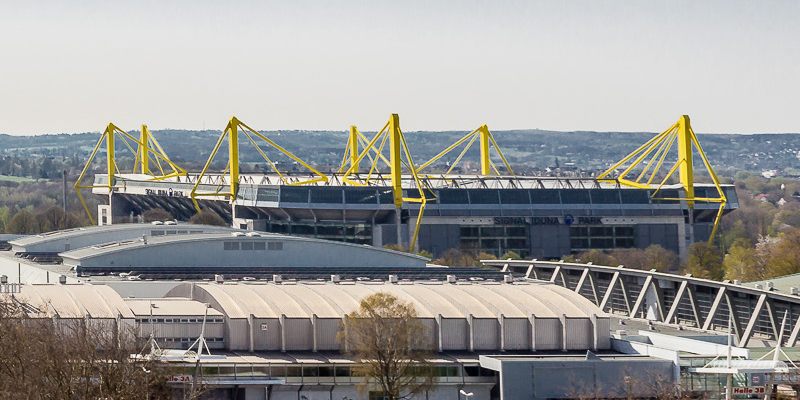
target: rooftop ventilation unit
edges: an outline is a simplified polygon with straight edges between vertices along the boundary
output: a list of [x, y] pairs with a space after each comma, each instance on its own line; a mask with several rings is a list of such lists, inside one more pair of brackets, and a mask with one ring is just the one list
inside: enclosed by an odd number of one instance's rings
[[279, 284], [282, 283], [283, 279], [282, 280], [282, 275], [278, 274], [273, 274], [272, 281], [273, 279], [273, 283]]
[[340, 275], [338, 275], [334, 274], [330, 276], [330, 279], [332, 283], [338, 283], [342, 280], [341, 279]]
[[60, 275], [59, 278], [59, 283], [62, 284], [62, 285], [67, 283], [67, 277], [64, 275]]
[[456, 275], [447, 275], [446, 278], [447, 283], [455, 284], [457, 282], [457, 278]]
[[514, 279], [512, 275], [510, 274], [506, 274], [508, 275], [504, 275], [503, 279], [504, 283], [510, 284], [514, 282]]
[[219, 284], [225, 283], [224, 282], [224, 276], [220, 274], [215, 274], [214, 277], [214, 281]]
[[398, 283], [399, 279], [398, 280], [398, 275], [392, 274], [391, 273], [388, 277], [388, 282], [392, 284], [394, 284]]

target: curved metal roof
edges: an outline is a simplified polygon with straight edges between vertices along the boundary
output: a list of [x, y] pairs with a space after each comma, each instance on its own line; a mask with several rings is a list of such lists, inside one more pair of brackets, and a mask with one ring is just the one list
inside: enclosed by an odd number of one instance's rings
[[99, 226], [90, 226], [56, 231], [28, 236], [9, 241], [15, 252], [60, 252], [71, 249], [77, 249], [109, 242], [127, 240], [139, 238], [143, 235], [151, 236], [151, 231], [179, 231], [183, 234], [194, 233], [217, 233], [235, 231], [235, 229], [227, 227], [181, 223], [156, 224], [148, 223], [130, 223]]
[[[281, 266], [359, 267], [373, 266], [425, 267], [427, 258], [407, 253], [370, 246], [305, 237], [299, 237], [268, 233], [212, 233], [148, 237], [146, 242], [140, 238], [126, 241], [105, 243], [60, 253], [66, 265], [83, 266], [175, 267], [224, 266], [238, 267]], [[239, 242], [279, 242], [280, 251], [274, 251], [267, 245], [262, 245], [261, 249], [254, 249], [252, 243], [248, 251], [239, 251]], [[235, 244], [236, 251], [227, 251], [223, 244]]]
[[133, 318], [133, 314], [119, 294], [110, 287], [105, 285], [77, 284], [35, 284], [31, 285], [24, 285], [19, 293], [14, 294], [15, 299], [26, 305], [26, 310], [31, 316], [39, 317], [82, 318], [86, 317], [95, 318]]
[[323, 318], [338, 318], [357, 309], [361, 299], [374, 293], [386, 292], [413, 304], [420, 318], [433, 318], [439, 315], [448, 318], [463, 318], [471, 315], [480, 318], [495, 318], [501, 315], [508, 317], [528, 317], [532, 315], [542, 318], [556, 318], [564, 315], [575, 318], [606, 315], [588, 300], [570, 290], [556, 285], [528, 283], [501, 284], [497, 283], [461, 283], [457, 284], [411, 283], [392, 284], [384, 283], [353, 283], [341, 284], [307, 282], [278, 284], [270, 283], [219, 283], [184, 284], [170, 291], [167, 296], [184, 297], [193, 292], [194, 298], [207, 301], [230, 318], [247, 318], [250, 314], [257, 318], [278, 318], [282, 315], [291, 318], [308, 318], [314, 315]]

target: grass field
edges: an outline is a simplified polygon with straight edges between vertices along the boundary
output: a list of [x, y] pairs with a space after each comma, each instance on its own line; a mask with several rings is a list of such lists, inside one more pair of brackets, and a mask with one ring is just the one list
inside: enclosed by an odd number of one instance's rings
[[5, 175], [0, 175], [0, 181], [7, 181], [19, 183], [29, 182], [33, 182], [36, 180], [26, 177], [11, 176]]

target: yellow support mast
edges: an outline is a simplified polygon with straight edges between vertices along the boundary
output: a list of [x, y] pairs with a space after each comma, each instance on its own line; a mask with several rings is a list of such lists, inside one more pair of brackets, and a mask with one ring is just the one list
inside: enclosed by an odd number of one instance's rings
[[[230, 120], [219, 137], [207, 161], [199, 174], [190, 194], [193, 203], [197, 212], [201, 211], [198, 199], [205, 197], [223, 197], [234, 203], [238, 195], [240, 170], [239, 165], [239, 153], [240, 147], [239, 142], [240, 134], [251, 144], [284, 184], [296, 186], [314, 184], [318, 182], [328, 182], [328, 177], [310, 165], [263, 134], [252, 128], [234, 116]], [[224, 174], [228, 177], [229, 188], [227, 192], [222, 191], [222, 184], [213, 192], [202, 192], [198, 190], [221, 146], [227, 139], [228, 145], [228, 162]], [[315, 177], [295, 182], [289, 182], [284, 173], [280, 171], [274, 161], [269, 158], [265, 151], [261, 148], [264, 144], [278, 151], [309, 170]]]
[[496, 175], [501, 175], [499, 170], [491, 158], [493, 149], [504, 165], [510, 176], [515, 176], [514, 172], [487, 125], [483, 124], [478, 128], [468, 133], [446, 148], [426, 162], [420, 165], [417, 169], [418, 173], [427, 168], [449, 153], [463, 145], [464, 147], [445, 173], [445, 175], [451, 174], [454, 169], [476, 141], [479, 141], [481, 171], [481, 175], [485, 176]]
[[[657, 135], [597, 176], [597, 180], [603, 182], [613, 182], [630, 187], [653, 190], [652, 198], [662, 200], [685, 201], [692, 214], [696, 202], [715, 203], [719, 204], [711, 234], [707, 243], [712, 244], [716, 235], [727, 200], [718, 177], [701, 146], [697, 137], [691, 126], [689, 115], [682, 115], [677, 122], [661, 133]], [[693, 154], [694, 150], [701, 157], [704, 166], [717, 192], [717, 197], [696, 197], [695, 192], [695, 171], [693, 163]], [[659, 198], [655, 196], [675, 173], [678, 172], [678, 178], [686, 196], [677, 198]], [[677, 160], [659, 182], [657, 180], [662, 166], [673, 145], [677, 144]], [[638, 168], [638, 174], [634, 177], [628, 177]], [[613, 178], [612, 177], [620, 168], [625, 168]]]
[[[131, 173], [141, 172], [150, 175], [148, 157], [153, 157], [161, 168], [161, 174], [153, 176], [152, 180], [161, 180], [186, 174], [185, 170], [170, 160], [165, 152], [144, 125], [138, 139], [118, 127], [114, 123], [109, 123], [96, 143], [93, 149], [73, 187], [82, 206], [92, 224], [96, 223], [81, 191], [85, 189], [105, 188], [111, 195], [116, 184], [117, 176], [120, 171], [116, 161], [116, 144], [118, 135], [122, 142], [134, 157], [134, 164]], [[106, 170], [107, 178], [106, 183], [99, 185], [83, 183], [102, 145], [105, 144], [106, 152]], [[161, 166], [161, 161], [170, 168], [172, 172], [166, 172]], [[150, 144], [154, 144], [156, 149], [152, 148]], [[134, 144], [137, 149], [133, 148]]]
[[149, 140], [150, 133], [148, 128], [146, 124], [142, 124], [140, 133], [140, 137], [139, 142], [141, 144], [137, 152], [137, 161], [140, 166], [140, 173], [148, 175], [150, 174], [149, 163], [149, 157], [146, 155], [149, 149], [149, 145], [150, 139]]
[[[368, 186], [373, 184], [372, 177], [378, 170], [378, 166], [381, 161], [389, 168], [394, 204], [397, 210], [398, 225], [398, 244], [402, 244], [400, 232], [400, 215], [404, 203], [413, 203], [421, 205], [419, 211], [411, 239], [408, 248], [412, 253], [415, 249], [427, 200], [423, 186], [423, 182], [420, 180], [401, 128], [398, 114], [391, 114], [390, 118], [383, 127], [369, 140], [351, 127], [351, 141], [355, 138], [368, 142], [353, 160], [351, 143], [348, 144], [342, 166], [343, 174], [343, 182], [348, 185], [359, 186]], [[402, 177], [404, 166], [409, 172], [416, 186], [418, 197], [403, 196]], [[369, 171], [365, 177], [357, 177], [353, 176], [358, 170], [359, 164], [366, 156], [372, 161]], [[383, 152], [387, 141], [389, 145], [389, 157], [384, 156]], [[350, 165], [347, 169], [343, 168], [348, 158], [348, 152], [351, 156]]]

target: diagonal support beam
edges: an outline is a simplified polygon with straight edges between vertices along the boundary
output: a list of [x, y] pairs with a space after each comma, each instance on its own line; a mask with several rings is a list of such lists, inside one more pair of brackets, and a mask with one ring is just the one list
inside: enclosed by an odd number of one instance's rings
[[592, 290], [592, 293], [594, 304], [599, 306], [600, 302], [600, 297], [599, 297], [597, 288], [596, 283], [594, 277], [595, 274], [593, 272], [589, 271], [588, 276], [589, 281], [591, 290]]
[[731, 294], [726, 292], [724, 296], [729, 311], [729, 315], [732, 319], [732, 323], [736, 336], [740, 341], [743, 337], [742, 333], [742, 327], [740, 319], [735, 307], [735, 301]]
[[753, 331], [758, 320], [759, 316], [767, 301], [767, 294], [761, 294], [758, 299], [749, 320], [744, 332], [740, 340], [739, 347], [746, 347], [753, 334]]
[[786, 345], [786, 346], [790, 347], [794, 347], [796, 344], [798, 337], [799, 334], [800, 336], [800, 315], [795, 322], [795, 323], [790, 336]]
[[561, 267], [559, 264], [553, 271], [552, 276], [551, 274], [550, 281], [551, 283], [555, 283], [557, 278], [559, 275], [561, 271]]
[[652, 275], [648, 275], [645, 279], [644, 283], [638, 295], [635, 303], [630, 315], [632, 318], [636, 318], [639, 310], [644, 301], [646, 294], [650, 287], [652, 283]]
[[665, 323], [672, 323], [681, 301], [683, 297], [687, 290], [688, 284], [688, 280], [681, 281], [681, 283], [676, 293], [676, 295], [664, 320]]
[[695, 325], [695, 327], [701, 327], [701, 322], [700, 311], [697, 300], [697, 296], [695, 290], [694, 285], [689, 285], [687, 289], [687, 293], [693, 314]]
[[773, 333], [773, 337], [777, 340], [779, 336], [779, 325], [777, 321], [777, 313], [773, 303], [771, 299], [767, 298], [766, 303], [766, 307], [770, 323]]
[[584, 268], [579, 279], [575, 288], [574, 287], [574, 292], [579, 293], [583, 286], [589, 274], [589, 270], [588, 268]]
[[601, 310], [605, 311], [605, 308], [612, 294], [614, 288], [619, 279], [620, 273], [619, 271], [614, 272], [607, 289], [599, 306]]
[[626, 308], [626, 310], [629, 316], [631, 315], [631, 306], [629, 298], [627, 293], [625, 281], [624, 277], [619, 278], [619, 283], [624, 301]]
[[706, 318], [702, 326], [702, 330], [708, 330], [712, 323], [722, 301], [725, 298], [726, 294], [727, 287], [721, 286], [719, 289]]
[[532, 262], [531, 264], [529, 264], [525, 275], [527, 279], [536, 279], [535, 266]]

